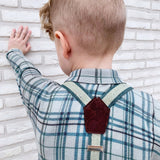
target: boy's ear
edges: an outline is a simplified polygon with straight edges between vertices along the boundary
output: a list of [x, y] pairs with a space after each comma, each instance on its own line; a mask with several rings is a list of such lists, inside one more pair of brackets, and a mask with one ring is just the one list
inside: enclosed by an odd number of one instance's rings
[[71, 49], [67, 39], [60, 31], [55, 31], [55, 38], [57, 38], [60, 42], [60, 44], [63, 50], [63, 55], [67, 60], [70, 56]]

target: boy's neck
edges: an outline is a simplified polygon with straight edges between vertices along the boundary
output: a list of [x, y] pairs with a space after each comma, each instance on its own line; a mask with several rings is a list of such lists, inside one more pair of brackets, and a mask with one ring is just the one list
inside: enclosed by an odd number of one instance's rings
[[109, 55], [111, 56], [99, 57], [98, 59], [98, 55], [95, 59], [95, 57], [79, 57], [75, 60], [72, 62], [74, 62], [72, 66], [72, 71], [79, 69], [86, 68], [90, 68], [105, 69], [112, 69], [112, 65], [113, 55]]

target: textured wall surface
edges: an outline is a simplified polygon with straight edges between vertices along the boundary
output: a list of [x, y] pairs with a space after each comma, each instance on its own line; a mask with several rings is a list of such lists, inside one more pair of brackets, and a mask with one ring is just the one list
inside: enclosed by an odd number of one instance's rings
[[[37, 153], [32, 126], [21, 100], [16, 83], [15, 76], [5, 56], [6, 50], [7, 50], [8, 40], [12, 28], [18, 28], [21, 24], [25, 26], [28, 25], [32, 32], [32, 37], [30, 41], [32, 46], [32, 50], [26, 57], [40, 70], [42, 74], [50, 79], [57, 81], [61, 83], [67, 78], [61, 70], [59, 66], [56, 54], [55, 46], [53, 42], [49, 40], [48, 36], [40, 29], [39, 9], [47, 0], [0, 0], [0, 160], [37, 160]], [[127, 20], [125, 38], [123, 44], [117, 53], [114, 58], [113, 69], [117, 69], [122, 80], [127, 82], [137, 89], [147, 92], [153, 95], [154, 98], [160, 100], [160, 0], [125, 0], [127, 8]]]

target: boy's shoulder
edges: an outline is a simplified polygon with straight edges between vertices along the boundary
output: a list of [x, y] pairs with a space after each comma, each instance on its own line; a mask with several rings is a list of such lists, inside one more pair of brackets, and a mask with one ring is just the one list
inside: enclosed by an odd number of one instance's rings
[[144, 101], [148, 101], [150, 103], [155, 103], [156, 105], [160, 105], [160, 102], [153, 97], [153, 95], [147, 92], [134, 88], [133, 89], [134, 97], [138, 99], [139, 98]]
[[135, 97], [136, 99], [134, 100], [138, 99], [136, 100], [140, 99], [139, 100], [141, 99], [143, 101], [147, 101], [151, 103], [153, 102], [153, 98], [152, 95], [144, 91], [140, 90], [136, 88], [133, 88], [134, 99]]
[[132, 91], [134, 99], [134, 104], [138, 106], [141, 106], [143, 110], [149, 112], [147, 111], [151, 110], [149, 111], [153, 113], [157, 120], [158, 118], [160, 121], [160, 116], [158, 116], [158, 114], [160, 115], [160, 101], [159, 101], [153, 97], [153, 95], [144, 91], [139, 90], [134, 88]]

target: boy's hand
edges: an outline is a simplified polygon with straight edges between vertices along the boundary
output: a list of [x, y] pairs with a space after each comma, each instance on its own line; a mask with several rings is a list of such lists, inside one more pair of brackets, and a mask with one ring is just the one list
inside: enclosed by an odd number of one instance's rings
[[23, 28], [23, 26], [20, 26], [17, 32], [16, 33], [16, 29], [13, 29], [11, 34], [10, 37], [8, 44], [8, 51], [13, 48], [17, 48], [21, 50], [22, 51], [24, 55], [30, 51], [31, 47], [30, 43], [28, 41], [30, 37], [31, 33], [32, 32], [28, 30], [28, 27]]

